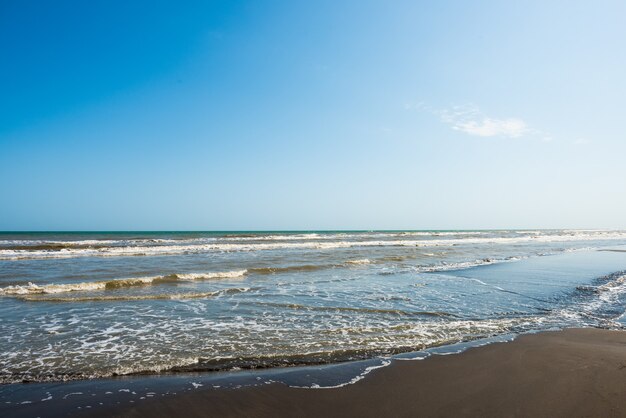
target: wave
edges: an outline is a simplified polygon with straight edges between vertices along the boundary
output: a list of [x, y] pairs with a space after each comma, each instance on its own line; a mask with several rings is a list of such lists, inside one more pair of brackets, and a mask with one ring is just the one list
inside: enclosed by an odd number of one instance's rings
[[131, 287], [136, 287], [178, 282], [202, 280], [235, 279], [242, 278], [249, 274], [267, 275], [289, 273], [310, 272], [333, 268], [340, 268], [349, 265], [360, 265], [372, 263], [367, 259], [360, 259], [356, 260], [349, 260], [342, 264], [311, 264], [274, 267], [261, 267], [220, 272], [180, 273], [144, 277], [115, 279], [89, 282], [54, 284], [44, 284], [40, 285], [30, 282], [24, 285], [13, 285], [0, 288], [0, 296], [11, 296], [41, 294], [52, 294], [83, 291], [110, 290]]
[[121, 239], [117, 240], [105, 239], [69, 240], [0, 240], [0, 248], [19, 250], [57, 250], [69, 248], [91, 248], [116, 247], [148, 245], [174, 244], [200, 242], [207, 242], [211, 240], [215, 241], [215, 238], [203, 238], [198, 240], [176, 239], [166, 239], [154, 238], [152, 239]]
[[311, 264], [295, 265], [275, 267], [264, 267], [248, 268], [247, 270], [249, 274], [269, 275], [285, 273], [310, 272], [334, 268], [340, 268], [348, 266], [369, 264], [374, 263], [368, 259], [356, 259], [354, 260], [348, 260], [343, 263], [325, 264]]
[[22, 300], [32, 302], [96, 302], [119, 301], [163, 300], [180, 300], [216, 297], [231, 294], [243, 293], [252, 289], [250, 288], [230, 288], [215, 291], [199, 292], [190, 292], [163, 294], [137, 295], [113, 295], [91, 296], [65, 297], [30, 295], [18, 296]]
[[390, 269], [383, 269], [376, 274], [385, 276], [411, 272], [426, 273], [433, 273], [467, 269], [480, 266], [516, 261], [529, 257], [527, 256], [511, 256], [504, 258], [487, 258], [470, 261], [452, 262], [443, 262], [436, 264], [412, 266], [406, 266]]
[[160, 276], [133, 278], [116, 279], [101, 281], [60, 284], [49, 284], [39, 285], [28, 282], [28, 285], [17, 285], [0, 288], [0, 295], [14, 296], [19, 295], [48, 294], [52, 294], [81, 291], [109, 290], [129, 287], [144, 286], [161, 283], [181, 281], [206, 280], [219, 279], [230, 279], [243, 277], [247, 274], [247, 270], [234, 270], [236, 271], [218, 272], [175, 274]]
[[580, 291], [593, 293], [597, 294], [601, 294], [607, 292], [626, 291], [626, 286], [623, 285], [626, 283], [626, 271], [619, 271], [596, 279], [596, 283], [601, 283], [594, 285], [582, 285], [575, 288]]
[[461, 270], [479, 266], [495, 264], [516, 261], [526, 258], [521, 256], [512, 256], [505, 258], [485, 258], [472, 261], [454, 262], [452, 263], [444, 262], [435, 265], [423, 266], [418, 267], [418, 271], [423, 272], [440, 272], [456, 270]]
[[351, 264], [358, 265], [369, 264], [372, 262], [368, 259], [358, 259], [356, 260], [352, 260], [346, 261], [346, 264]]
[[[322, 234], [312, 233], [310, 234], [275, 234], [271, 235], [255, 234], [232, 234], [219, 236], [188, 238], [143, 238], [121, 239], [97, 239], [75, 240], [0, 240], [0, 248], [16, 250], [58, 250], [66, 248], [84, 248], [123, 247], [154, 246], [165, 244], [180, 245], [196, 245], [209, 244], [217, 242], [227, 242], [270, 241], [324, 240], [350, 239], [369, 236], [360, 234]], [[387, 236], [386, 233], [379, 236]]]
[[430, 247], [453, 246], [467, 244], [474, 245], [534, 243], [547, 243], [600, 240], [626, 240], [626, 231], [601, 231], [599, 232], [577, 232], [539, 235], [535, 234], [526, 234], [519, 236], [480, 236], [460, 238], [432, 239], [371, 239], [372, 235], [364, 235], [365, 240], [347, 240], [345, 236], [338, 240], [315, 240], [296, 238], [292, 240], [260, 242], [227, 242], [218, 238], [200, 238], [192, 242], [183, 240], [174, 245], [168, 239], [165, 244], [154, 241], [151, 245], [136, 245], [137, 241], [133, 241], [132, 245], [114, 245], [94, 247], [82, 247], [75, 243], [69, 244], [50, 244], [54, 245], [66, 245], [66, 247], [51, 249], [0, 248], [0, 260], [41, 259], [58, 258], [94, 257], [160, 256], [203, 253], [278, 250], [297, 250], [301, 249], [326, 250], [345, 248], [372, 247]]
[[178, 280], [189, 281], [198, 280], [217, 279], [240, 278], [245, 276], [249, 272], [245, 268], [240, 270], [236, 270], [223, 272], [193, 273], [180, 273], [172, 275], [176, 277]]
[[388, 256], [382, 257], [377, 259], [377, 261], [382, 262], [388, 262], [386, 261], [395, 262], [402, 262], [409, 259], [415, 258], [414, 254], [410, 256], [408, 255], [400, 255], [398, 256]]
[[577, 286], [570, 296], [566, 300], [565, 306], [557, 307], [553, 309], [546, 309], [550, 319], [558, 321], [560, 327], [568, 326], [573, 327], [588, 326], [612, 329], [623, 329], [624, 325], [619, 320], [625, 315], [624, 306], [624, 299], [626, 295], [626, 270], [612, 273], [598, 278], [591, 284]]

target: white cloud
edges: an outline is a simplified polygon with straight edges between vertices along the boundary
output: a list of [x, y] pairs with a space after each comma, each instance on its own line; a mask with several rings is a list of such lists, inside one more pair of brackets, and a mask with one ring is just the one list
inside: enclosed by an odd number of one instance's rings
[[469, 105], [467, 106], [456, 106], [450, 109], [434, 112], [438, 113], [442, 121], [452, 127], [452, 129], [460, 131], [473, 136], [490, 137], [494, 137], [498, 136], [514, 138], [520, 137], [532, 131], [524, 120], [510, 117], [508, 118], [498, 119], [485, 116], [476, 106]]
[[[555, 139], [551, 133], [532, 127], [525, 121], [518, 117], [513, 117], [497, 118], [485, 115], [475, 104], [458, 105], [445, 109], [435, 108], [424, 102], [406, 102], [403, 107], [409, 111], [413, 110], [428, 113], [438, 117], [441, 121], [455, 130], [473, 136], [510, 138], [531, 137], [546, 142], [553, 142]], [[589, 142], [585, 140], [578, 140], [576, 144], [583, 144]]]
[[522, 120], [513, 118], [503, 119], [499, 119], [483, 118], [481, 121], [475, 121], [461, 122], [453, 125], [453, 129], [461, 131], [471, 135], [487, 137], [495, 136], [520, 137], [528, 130], [526, 123]]

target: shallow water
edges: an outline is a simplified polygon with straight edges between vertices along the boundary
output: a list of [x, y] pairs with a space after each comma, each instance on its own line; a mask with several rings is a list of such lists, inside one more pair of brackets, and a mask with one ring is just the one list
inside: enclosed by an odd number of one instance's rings
[[550, 231], [416, 231], [253, 233], [160, 233], [0, 234], [0, 382], [49, 381], [143, 373], [231, 370], [241, 368], [328, 363], [408, 352], [482, 338], [566, 326], [620, 327], [624, 308], [626, 252], [596, 251], [626, 245], [625, 231]]

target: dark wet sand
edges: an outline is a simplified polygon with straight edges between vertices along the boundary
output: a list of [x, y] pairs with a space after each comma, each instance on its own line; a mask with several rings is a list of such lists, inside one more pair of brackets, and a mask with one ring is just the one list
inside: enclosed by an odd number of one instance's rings
[[389, 367], [373, 371], [363, 380], [355, 384], [335, 389], [296, 389], [277, 384], [257, 388], [200, 390], [168, 398], [146, 400], [141, 404], [97, 411], [89, 416], [170, 417], [456, 417], [462, 416], [483, 417], [599, 417], [626, 416], [626, 332], [591, 329], [573, 329], [560, 332], [552, 332], [523, 336], [510, 343], [502, 343], [471, 349], [460, 355], [434, 356], [424, 361], [397, 361]]

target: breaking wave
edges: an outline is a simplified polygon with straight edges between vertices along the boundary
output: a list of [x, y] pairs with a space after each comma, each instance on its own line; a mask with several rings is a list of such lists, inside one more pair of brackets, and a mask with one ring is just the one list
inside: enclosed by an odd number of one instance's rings
[[90, 291], [125, 288], [127, 287], [144, 286], [162, 283], [182, 281], [225, 279], [243, 278], [247, 273], [247, 270], [234, 270], [236, 271], [197, 273], [175, 274], [159, 276], [117, 279], [101, 281], [59, 284], [49, 284], [39, 285], [31, 283], [27, 285], [16, 285], [0, 288], [0, 295], [21, 295], [44, 294], [52, 294], [82, 291]]

